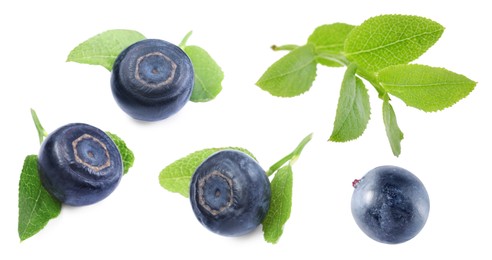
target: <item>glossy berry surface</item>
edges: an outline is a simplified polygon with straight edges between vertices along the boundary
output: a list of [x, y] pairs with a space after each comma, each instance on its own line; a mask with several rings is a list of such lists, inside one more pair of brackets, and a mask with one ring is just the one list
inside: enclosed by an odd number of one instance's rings
[[402, 168], [394, 166], [380, 166], [368, 172], [364, 177], [359, 180], [354, 181], [354, 190], [351, 203], [352, 214], [357, 224], [366, 235], [375, 240], [383, 243], [394, 244], [401, 243], [409, 240], [416, 236], [423, 228], [427, 220], [429, 212], [430, 206], [428, 194], [422, 182], [412, 173]]
[[77, 206], [89, 205], [97, 202], [105, 198], [112, 193], [119, 183], [123, 173], [123, 168], [121, 156], [116, 146], [109, 136], [99, 129], [87, 124], [75, 123], [63, 126], [51, 133], [44, 141], [41, 146], [38, 158], [39, 175], [42, 183], [46, 190], [61, 202], [68, 205]]
[[154, 39], [146, 39], [133, 44], [121, 52], [114, 63], [111, 78], [111, 87], [114, 98], [121, 109], [135, 119], [146, 121], [156, 121], [164, 119], [176, 113], [186, 104], [190, 97], [193, 89], [194, 81], [194, 71], [191, 61], [184, 51], [176, 45], [162, 40]]
[[197, 218], [206, 228], [215, 233], [226, 236], [241, 236], [254, 230], [263, 220], [269, 208], [271, 193], [269, 180], [265, 172], [254, 159], [242, 152], [233, 150], [223, 150], [212, 155], [203, 162], [196, 170], [192, 178], [190, 188], [190, 198], [193, 210]]

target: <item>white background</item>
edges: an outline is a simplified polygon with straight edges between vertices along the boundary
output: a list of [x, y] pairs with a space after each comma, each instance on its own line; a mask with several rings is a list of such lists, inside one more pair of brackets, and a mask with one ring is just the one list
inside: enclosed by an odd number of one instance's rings
[[[490, 259], [491, 210], [490, 194], [491, 126], [490, 46], [489, 35], [491, 20], [486, 1], [397, 1], [391, 0], [365, 1], [138, 1], [82, 1], [78, 5], [72, 1], [2, 1], [0, 8], [1, 137], [0, 228], [0, 259], [190, 259], [194, 257], [248, 259], [280, 259], [306, 257], [310, 259], [353, 259], [363, 257], [370, 259], [420, 259], [445, 258]], [[464, 75], [478, 82], [476, 90], [453, 107], [437, 113], [425, 113], [409, 107], [397, 99], [393, 101], [399, 124], [405, 134], [401, 156], [397, 158], [392, 155], [384, 130], [381, 113], [381, 103], [372, 87], [368, 84], [372, 108], [371, 119], [363, 137], [348, 143], [326, 142], [332, 129], [340, 85], [344, 70], [318, 67], [318, 76], [310, 91], [299, 97], [288, 99], [275, 98], [254, 85], [267, 67], [283, 55], [269, 50], [271, 44], [303, 44], [316, 26], [342, 21], [356, 25], [373, 16], [391, 13], [410, 14], [428, 17], [447, 27], [440, 40], [416, 62], [445, 68]], [[261, 230], [240, 238], [220, 237], [203, 228], [195, 218], [187, 199], [162, 189], [158, 181], [159, 172], [170, 163], [194, 151], [208, 147], [240, 146], [250, 150], [265, 169], [289, 152], [310, 132], [315, 135], [294, 167], [294, 192], [292, 214], [277, 245], [264, 242]], [[110, 73], [102, 67], [65, 62], [69, 51], [83, 41], [105, 30], [118, 28], [137, 30], [149, 38], [161, 38], [177, 44], [188, 31], [194, 30], [188, 43], [204, 47], [224, 70], [223, 92], [210, 103], [189, 103], [172, 118], [157, 123], [144, 123], [133, 120], [121, 111], [114, 101], [109, 86]], [[25, 155], [37, 153], [39, 148], [37, 134], [31, 119], [29, 108], [35, 108], [47, 132], [70, 122], [84, 122], [115, 133], [124, 139], [137, 156], [134, 166], [112, 195], [98, 204], [77, 208], [63, 207], [61, 214], [36, 235], [21, 243], [17, 234], [19, 176]], [[355, 224], [350, 212], [351, 182], [376, 166], [386, 164], [397, 165], [408, 169], [418, 176], [426, 186], [431, 200], [431, 212], [426, 226], [413, 240], [397, 245], [380, 244], [365, 236]]]

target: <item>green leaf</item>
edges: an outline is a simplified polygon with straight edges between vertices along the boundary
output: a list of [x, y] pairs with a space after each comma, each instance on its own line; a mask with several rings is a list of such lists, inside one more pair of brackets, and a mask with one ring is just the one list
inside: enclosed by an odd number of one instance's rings
[[21, 241], [22, 241], [32, 236], [42, 230], [50, 220], [58, 216], [61, 211], [61, 203], [54, 198], [45, 190], [40, 181], [38, 173], [37, 156], [35, 155], [29, 155], [25, 159], [19, 182], [19, 205], [18, 234]]
[[382, 70], [378, 73], [378, 80], [386, 91], [402, 100], [408, 105], [422, 110], [428, 112], [437, 111], [451, 106], [469, 94], [476, 86], [475, 82], [462, 75], [447, 70], [443, 68], [430, 67], [425, 65], [410, 64], [412, 65], [398, 65], [389, 67]]
[[185, 46], [184, 50], [192, 61], [195, 79], [193, 91], [190, 100], [194, 102], [206, 102], [213, 99], [221, 92], [222, 88], [221, 84], [224, 77], [224, 73], [220, 67], [210, 55], [203, 49], [197, 46]]
[[194, 102], [206, 102], [213, 99], [221, 92], [222, 88], [221, 82], [224, 78], [224, 74], [221, 68], [209, 54], [203, 48], [196, 46], [186, 46], [187, 42], [192, 33], [190, 30], [185, 36], [179, 45], [189, 57], [192, 62], [194, 69], [194, 86], [190, 100]]
[[348, 60], [357, 64], [364, 69], [371, 71], [378, 71], [383, 68], [393, 65], [400, 64], [405, 64], [418, 58], [430, 48], [440, 38], [445, 28], [438, 23], [426, 18], [408, 15], [382, 15], [370, 18], [351, 31], [346, 40], [344, 50]]
[[262, 223], [263, 224], [264, 240], [270, 243], [276, 243], [279, 239], [283, 232], [283, 227], [290, 217], [292, 202], [292, 194], [293, 178], [292, 165], [296, 162], [307, 143], [312, 139], [312, 134], [310, 134], [305, 137], [293, 151], [273, 165], [269, 169], [266, 176], [270, 176], [274, 174], [273, 180], [271, 182], [271, 198], [269, 211]]
[[126, 174], [133, 165], [135, 159], [134, 154], [127, 146], [126, 144], [121, 138], [114, 134], [109, 132], [105, 132], [113, 141], [116, 145], [120, 153], [122, 160], [124, 168], [124, 174]]
[[143, 35], [136, 31], [130, 30], [114, 29], [116, 30], [109, 30], [95, 36], [85, 41], [73, 49], [69, 54], [67, 60], [68, 61], [94, 65], [100, 65], [111, 71], [115, 60], [120, 53], [127, 47], [136, 42], [145, 39]]
[[337, 54], [341, 54], [344, 49], [344, 43], [348, 34], [355, 26], [343, 23], [334, 23], [320, 26], [316, 28], [312, 34], [308, 37], [308, 42], [314, 45], [316, 49], [317, 57], [317, 62], [326, 66], [333, 67], [340, 67], [344, 65], [332, 59], [330, 55]]
[[271, 93], [272, 95], [282, 97], [291, 97], [299, 95], [309, 90], [316, 76], [316, 58], [314, 45], [310, 44], [306, 44], [295, 49], [287, 54], [270, 66], [267, 70], [256, 83], [259, 87]]
[[178, 193], [187, 198], [189, 197], [189, 187], [191, 178], [195, 171], [202, 162], [210, 156], [216, 152], [229, 149], [238, 150], [246, 153], [254, 158], [252, 154], [245, 149], [236, 147], [226, 147], [224, 148], [210, 148], [197, 151], [186, 156], [174, 162], [166, 167], [160, 172], [159, 179], [160, 185], [164, 188], [169, 191]]
[[370, 106], [368, 93], [362, 81], [355, 75], [356, 71], [356, 65], [350, 64], [345, 73], [340, 92], [333, 131], [329, 139], [330, 141], [343, 142], [353, 140], [362, 135], [366, 128], [370, 117]]
[[401, 152], [401, 141], [404, 137], [403, 133], [398, 126], [396, 116], [394, 111], [387, 97], [383, 102], [383, 119], [385, 126], [386, 133], [392, 150], [393, 154], [398, 157]]
[[286, 165], [278, 170], [271, 182], [271, 198], [269, 211], [262, 223], [265, 241], [272, 243], [276, 243], [279, 239], [283, 232], [283, 226], [288, 220], [290, 216], [292, 204], [293, 173], [291, 165]]

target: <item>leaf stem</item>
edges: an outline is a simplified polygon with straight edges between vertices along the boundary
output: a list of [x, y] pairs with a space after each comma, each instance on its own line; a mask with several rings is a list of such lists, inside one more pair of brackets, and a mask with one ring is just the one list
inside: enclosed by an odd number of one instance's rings
[[296, 162], [300, 155], [302, 151], [306, 145], [312, 138], [312, 135], [314, 134], [311, 133], [302, 140], [293, 152], [293, 156], [289, 164], [292, 165]]
[[[359, 76], [363, 78], [373, 85], [376, 90], [377, 90], [379, 98], [383, 99], [384, 96], [388, 94], [386, 92], [383, 88], [379, 83], [374, 72], [370, 72], [365, 70], [365, 69], [358, 67], [356, 72]], [[325, 51], [318, 51], [317, 56], [340, 64], [348, 67], [352, 64], [346, 57], [346, 56], [342, 54], [332, 53]]]
[[367, 71], [359, 67], [357, 67], [357, 69], [356, 73], [363, 78], [373, 85], [373, 87], [377, 90], [379, 98], [383, 99], [387, 94], [387, 93], [380, 84], [376, 78], [376, 74], [372, 72]]
[[346, 58], [345, 56], [340, 54], [336, 54], [324, 52], [320, 52], [316, 55], [319, 57], [335, 62], [339, 63], [341, 65], [349, 67], [350, 63]]
[[286, 163], [293, 158], [294, 154], [294, 152], [291, 152], [291, 153], [281, 159], [269, 168], [270, 169], [266, 172], [267, 176], [270, 176], [280, 168]]
[[192, 31], [189, 31], [182, 40], [178, 46], [182, 49], [184, 49], [188, 40], [192, 33]]
[[287, 51], [291, 51], [299, 47], [300, 46], [292, 44], [288, 44], [286, 45], [282, 45], [280, 46], [276, 45], [272, 45], [271, 48], [272, 50], [277, 51], [281, 51], [285, 50]]
[[42, 126], [38, 117], [34, 109], [31, 109], [31, 113], [32, 117], [33, 120], [38, 133], [40, 144], [43, 142], [44, 138], [48, 136], [48, 134]]
[[266, 171], [267, 176], [270, 176], [283, 166], [283, 165], [288, 162], [291, 167], [297, 160], [305, 146], [312, 138], [313, 133], [311, 133], [302, 140], [299, 144], [294, 150], [294, 151], [290, 153], [286, 156], [281, 159], [269, 168], [267, 172]]

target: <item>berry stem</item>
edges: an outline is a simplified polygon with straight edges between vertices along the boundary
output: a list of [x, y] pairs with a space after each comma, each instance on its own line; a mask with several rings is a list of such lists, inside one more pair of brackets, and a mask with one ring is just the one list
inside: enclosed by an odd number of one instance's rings
[[42, 126], [38, 117], [34, 109], [31, 109], [31, 113], [32, 117], [33, 120], [38, 133], [40, 144], [43, 142], [44, 138], [48, 136], [48, 134]]

